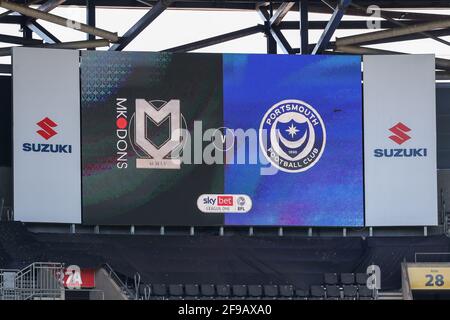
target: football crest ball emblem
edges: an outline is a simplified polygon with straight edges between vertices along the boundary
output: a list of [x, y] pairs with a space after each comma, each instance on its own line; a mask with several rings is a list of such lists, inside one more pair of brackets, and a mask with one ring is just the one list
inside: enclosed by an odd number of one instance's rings
[[310, 105], [305, 102], [298, 100], [284, 100], [274, 105], [267, 111], [262, 120], [260, 126], [259, 135], [260, 147], [262, 152], [269, 162], [279, 169], [285, 172], [292, 173], [302, 172], [311, 168], [318, 162], [322, 155], [326, 144], [326, 131], [324, 123], [319, 113]]

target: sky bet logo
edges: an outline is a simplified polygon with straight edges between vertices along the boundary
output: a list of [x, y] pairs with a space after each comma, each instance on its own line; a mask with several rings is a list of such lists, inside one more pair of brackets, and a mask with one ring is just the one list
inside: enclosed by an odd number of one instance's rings
[[233, 206], [233, 196], [217, 196], [217, 198], [207, 197], [203, 200], [203, 202], [205, 205], [209, 205], [226, 206]]
[[[403, 158], [407, 157], [411, 158], [422, 157], [427, 157], [427, 148], [410, 148], [408, 149], [395, 148], [391, 149], [374, 149], [374, 156], [378, 158], [386, 157], [391, 158]], [[405, 133], [411, 131], [411, 129], [401, 122], [399, 122], [389, 129], [389, 131], [394, 134], [388, 137], [397, 144], [400, 145], [410, 140], [412, 137]]]
[[252, 201], [250, 197], [246, 195], [240, 194], [203, 194], [198, 197], [197, 202], [197, 206], [200, 211], [204, 213], [246, 213], [250, 211], [252, 207]]
[[[23, 143], [22, 150], [26, 152], [51, 153], [64, 153], [68, 154], [72, 153], [72, 145], [52, 144], [30, 143]], [[48, 140], [58, 134], [53, 128], [58, 126], [56, 122], [47, 117], [45, 118], [38, 122], [37, 121], [37, 126], [41, 128], [40, 130], [36, 131], [40, 136], [46, 140]]]

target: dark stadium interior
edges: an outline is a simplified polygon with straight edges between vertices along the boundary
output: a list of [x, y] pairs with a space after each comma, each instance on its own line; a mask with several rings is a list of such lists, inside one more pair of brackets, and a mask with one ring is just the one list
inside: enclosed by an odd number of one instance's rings
[[322, 284], [324, 273], [364, 273], [368, 265], [377, 263], [382, 271], [382, 290], [398, 290], [401, 286], [401, 261], [414, 262], [416, 252], [448, 252], [450, 248], [450, 240], [445, 236], [415, 237], [382, 237], [366, 238], [350, 237], [346, 238], [338, 237], [314, 238], [265, 236], [261, 237], [203, 235], [205, 236], [114, 235], [35, 233], [30, 232], [19, 222], [0, 223], [0, 264], [9, 268], [21, 267], [36, 261], [54, 261], [63, 262], [69, 265], [75, 262], [82, 267], [99, 267], [106, 263], [112, 266], [116, 272], [132, 278], [137, 271], [145, 283], [175, 284], [179, 283], [246, 284], [290, 284], [301, 288], [316, 284]]

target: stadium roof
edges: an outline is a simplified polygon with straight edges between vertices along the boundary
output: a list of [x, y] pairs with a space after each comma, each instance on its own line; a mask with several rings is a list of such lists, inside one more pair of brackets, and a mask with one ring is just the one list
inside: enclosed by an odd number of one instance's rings
[[[253, 10], [256, 4], [271, 2], [276, 8], [280, 3], [288, 1], [260, 1], [250, 0], [246, 1], [240, 0], [217, 0], [213, 1], [209, 0], [201, 0], [193, 1], [185, 0], [176, 1], [171, 7], [180, 8], [202, 8], [206, 9], [210, 8], [243, 9]], [[434, 8], [439, 7], [446, 8], [450, 8], [450, 2], [446, 0], [362, 0], [355, 0], [354, 3], [363, 6], [377, 5], [383, 8]], [[153, 5], [159, 1], [153, 0], [90, 0], [98, 6], [119, 7], [148, 7], [148, 5]], [[323, 8], [327, 8], [326, 4], [320, 0], [309, 0], [311, 7]], [[67, 5], [73, 5], [86, 6], [86, 0], [69, 0], [64, 3]], [[13, 2], [26, 4], [31, 2], [28, 0], [18, 0]]]
[[[0, 15], [0, 23], [14, 23], [22, 26], [23, 38], [0, 34], [0, 42], [29, 46], [82, 49], [92, 49], [98, 47], [108, 47], [112, 51], [121, 51], [167, 9], [180, 8], [203, 10], [212, 9], [251, 10], [256, 11], [261, 18], [261, 23], [254, 26], [164, 50], [170, 52], [186, 52], [259, 33], [265, 34], [267, 38], [267, 53], [277, 53], [278, 47], [286, 54], [319, 54], [323, 53], [364, 54], [399, 54], [403, 53], [374, 49], [370, 45], [422, 39], [431, 39], [442, 44], [450, 46], [450, 42], [442, 38], [450, 35], [450, 15], [438, 12], [437, 8], [450, 9], [450, 0], [433, 0], [429, 1], [419, 0], [305, 0], [292, 2], [280, 1], [214, 1], [160, 0], [156, 1], [144, 0], [28, 0], [0, 1], [0, 6], [8, 10]], [[147, 12], [121, 36], [113, 31], [99, 29], [96, 25], [96, 7], [135, 8], [145, 8]], [[86, 41], [69, 42], [57, 38], [40, 24], [38, 20], [42, 20], [86, 33], [87, 37]], [[75, 22], [49, 12], [61, 5], [73, 5], [86, 7], [86, 23]], [[450, 79], [450, 60], [436, 59], [437, 79]], [[299, 30], [300, 48], [294, 48], [283, 34], [283, 30]], [[364, 30], [364, 33], [336, 39], [332, 41], [334, 32], [338, 29], [347, 29]], [[369, 28], [367, 20], [374, 15], [367, 7], [375, 5], [379, 6], [377, 26]], [[308, 13], [325, 13], [331, 15], [325, 21], [309, 21]], [[317, 43], [309, 43], [309, 30], [322, 30], [322, 34]], [[285, 21], [285, 16], [291, 11], [299, 12], [297, 21]], [[345, 15], [359, 16], [360, 20], [344, 20]], [[11, 49], [2, 48], [0, 55], [10, 55]], [[434, 9], [434, 13], [425, 12], [425, 9]], [[173, 28], [181, 27], [175, 22]], [[40, 39], [33, 38], [34, 32]]]

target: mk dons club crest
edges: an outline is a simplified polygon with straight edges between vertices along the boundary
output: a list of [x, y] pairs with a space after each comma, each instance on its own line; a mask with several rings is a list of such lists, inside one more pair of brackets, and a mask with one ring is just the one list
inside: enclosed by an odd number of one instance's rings
[[[134, 117], [134, 143], [133, 147], [139, 157], [136, 160], [136, 168], [141, 169], [180, 169], [181, 161], [179, 155], [173, 157], [176, 150], [180, 148], [181, 142], [181, 130], [182, 116], [180, 112], [180, 100], [163, 101], [159, 100], [147, 101], [144, 99], [136, 99], [136, 111]], [[168, 129], [169, 135], [157, 144], [152, 138], [152, 134], [149, 131], [148, 121], [152, 123], [154, 127], [159, 127], [164, 123], [168, 121], [169, 128]], [[137, 147], [145, 153], [141, 154], [135, 147]]]
[[292, 173], [303, 172], [313, 167], [319, 160], [324, 150], [326, 142], [326, 132], [324, 123], [319, 113], [311, 105], [299, 100], [284, 100], [272, 106], [266, 113], [261, 121], [259, 135], [260, 145], [262, 152], [269, 162], [279, 169], [285, 172]]

